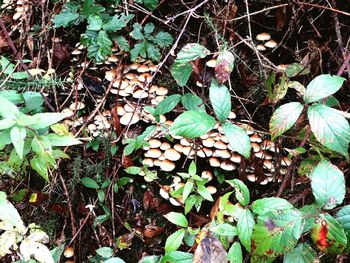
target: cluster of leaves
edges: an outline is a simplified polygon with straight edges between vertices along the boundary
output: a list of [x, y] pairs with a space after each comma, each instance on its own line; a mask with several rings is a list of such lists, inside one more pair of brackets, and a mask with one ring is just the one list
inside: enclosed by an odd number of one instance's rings
[[[21, 94], [12, 90], [0, 91], [0, 104], [2, 105], [0, 109], [0, 152], [1, 156], [0, 169], [1, 173], [12, 174], [20, 171], [24, 172], [29, 164], [35, 171], [47, 181], [49, 181], [48, 170], [56, 167], [56, 161], [61, 158], [69, 158], [65, 153], [57, 148], [58, 147], [80, 144], [80, 141], [73, 136], [65, 125], [56, 123], [68, 116], [62, 113], [41, 113], [44, 101], [40, 93], [27, 91]], [[21, 105], [17, 108], [16, 104]]]
[[[345, 206], [337, 212], [334, 217], [327, 212], [343, 202], [345, 195], [345, 181], [343, 173], [327, 160], [322, 160], [309, 175], [311, 181], [313, 194], [316, 202], [298, 209], [285, 199], [272, 197], [259, 199], [250, 204], [250, 194], [248, 188], [242, 181], [235, 179], [225, 181], [235, 190], [220, 197], [216, 218], [204, 229], [213, 233], [224, 247], [220, 250], [221, 257], [225, 259], [219, 262], [243, 262], [243, 248], [252, 254], [251, 262], [271, 262], [278, 257], [284, 256], [284, 262], [314, 262], [317, 258], [317, 253], [311, 246], [310, 242], [300, 241], [301, 237], [308, 235], [320, 251], [327, 253], [339, 254], [350, 251], [349, 239], [350, 235], [350, 229], [348, 221], [350, 217], [350, 206]], [[198, 228], [194, 229], [190, 227], [185, 215], [175, 212], [170, 212], [164, 217], [180, 228], [168, 237], [165, 246], [166, 257], [167, 253], [174, 252], [184, 243], [188, 246], [193, 246], [197, 235], [205, 230]], [[200, 255], [201, 258], [213, 258], [217, 251], [212, 250]], [[234, 217], [234, 223], [227, 222], [225, 215]], [[165, 262], [159, 257], [148, 262]], [[186, 254], [188, 262], [192, 262], [193, 255]], [[238, 201], [234, 205], [229, 199]], [[197, 250], [193, 257], [199, 257]], [[186, 255], [178, 254], [179, 259]], [[192, 178], [187, 181], [191, 182]]]
[[[138, 41], [131, 50], [128, 40], [119, 32], [124, 29], [134, 16], [133, 14], [126, 15], [123, 13], [110, 16], [111, 10], [106, 8], [101, 4], [95, 3], [95, 0], [86, 0], [84, 1], [71, 1], [66, 3], [59, 14], [55, 15], [52, 21], [56, 27], [66, 27], [78, 25], [85, 21], [87, 22], [86, 32], [81, 35], [81, 43], [87, 47], [88, 57], [98, 62], [104, 61], [108, 56], [112, 54], [113, 41], [115, 41], [121, 50], [130, 52], [132, 60], [136, 60], [139, 56], [157, 61], [160, 59], [160, 49], [169, 46], [173, 41], [172, 36], [168, 33], [161, 31], [154, 36], [151, 36], [155, 29], [154, 24], [150, 23], [146, 24], [142, 31], [142, 25], [136, 23], [133, 25], [134, 29], [131, 33], [131, 37]], [[146, 7], [152, 9], [157, 6], [158, 1], [152, 0], [137, 1], [142, 2]], [[116, 5], [119, 3], [113, 3]]]

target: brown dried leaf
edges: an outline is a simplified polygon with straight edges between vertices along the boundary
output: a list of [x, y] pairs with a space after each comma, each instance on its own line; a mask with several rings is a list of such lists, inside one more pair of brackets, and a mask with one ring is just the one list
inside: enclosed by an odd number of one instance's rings
[[227, 253], [225, 249], [221, 243], [215, 236], [214, 234], [209, 231], [208, 231], [201, 240], [197, 247], [196, 251], [195, 251], [192, 263], [223, 263], [228, 262], [228, 258]]
[[220, 84], [222, 84], [228, 80], [232, 71], [234, 67], [234, 58], [233, 54], [229, 51], [225, 50], [227, 51], [224, 51], [219, 55], [217, 59], [217, 63], [215, 67], [215, 76], [217, 80]]
[[143, 235], [148, 238], [152, 238], [156, 236], [157, 236], [163, 232], [163, 228], [162, 227], [149, 224], [145, 226], [145, 230], [143, 231]]
[[124, 168], [127, 168], [134, 165], [133, 160], [132, 161], [131, 157], [123, 155], [122, 158], [122, 164]]
[[147, 210], [152, 210], [158, 207], [160, 202], [159, 199], [160, 198], [156, 198], [151, 190], [147, 190], [144, 194], [143, 201], [143, 205], [146, 211]]

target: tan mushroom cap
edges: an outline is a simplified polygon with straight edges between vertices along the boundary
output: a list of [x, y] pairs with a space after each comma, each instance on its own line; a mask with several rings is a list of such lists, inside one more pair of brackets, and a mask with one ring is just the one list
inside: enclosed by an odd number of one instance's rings
[[140, 65], [140, 66], [136, 68], [137, 72], [142, 73], [144, 73], [150, 71], [148, 66], [144, 65]]
[[184, 155], [189, 156], [194, 156], [195, 152], [194, 148], [190, 146], [185, 146], [184, 148], [183, 146], [182, 152]]
[[168, 193], [169, 189], [167, 190], [166, 186], [165, 188], [166, 185], [164, 185], [163, 187], [162, 185], [162, 189], [161, 187], [159, 191], [160, 197], [161, 195], [164, 199], [168, 200], [170, 198], [169, 191]]
[[149, 143], [149, 147], [152, 148], [160, 148], [160, 147], [162, 143], [160, 140], [156, 139], [151, 139], [147, 142]]
[[130, 80], [136, 79], [134, 80], [138, 81], [137, 78], [137, 76], [133, 73], [128, 73], [123, 76], [127, 79]]
[[156, 85], [152, 85], [149, 89], [149, 93], [156, 93], [156, 91], [157, 91], [159, 87]]
[[236, 114], [235, 113], [231, 111], [229, 114], [228, 119], [235, 119], [236, 118]]
[[145, 165], [147, 165], [149, 167], [153, 167], [154, 166], [154, 162], [152, 158], [145, 158], [142, 160], [142, 164]]
[[184, 146], [191, 146], [191, 144], [187, 139], [183, 138], [180, 140], [180, 144]]
[[162, 152], [158, 149], [156, 148], [152, 148], [148, 150], [145, 154], [145, 156], [155, 159], [160, 158], [162, 154]]
[[202, 158], [211, 157], [213, 153], [213, 151], [211, 149], [204, 147], [205, 148], [201, 148], [197, 150], [197, 156], [201, 157]]
[[233, 153], [230, 158], [231, 161], [235, 163], [240, 163], [242, 158], [241, 155], [237, 154], [238, 153]]
[[85, 104], [82, 102], [76, 102], [78, 103], [73, 102], [69, 107], [72, 111], [76, 110], [80, 110], [85, 108]]
[[250, 137], [250, 141], [253, 142], [261, 143], [262, 141], [262, 139], [259, 135], [255, 133], [256, 134], [252, 134]]
[[141, 89], [137, 89], [139, 90], [134, 91], [132, 95], [133, 97], [134, 98], [139, 99], [143, 99], [148, 97], [148, 93], [145, 91]]
[[222, 163], [221, 161], [220, 168], [226, 171], [232, 171], [236, 169], [236, 165], [232, 162], [227, 160], [224, 160]]
[[212, 59], [206, 62], [206, 66], [211, 68], [215, 68], [217, 63], [216, 59]]
[[107, 60], [110, 62], [114, 62], [114, 63], [119, 61], [119, 58], [115, 55], [111, 55], [110, 58], [109, 56]]
[[203, 140], [202, 142], [203, 146], [208, 147], [209, 147], [209, 148], [214, 146], [215, 142], [216, 141], [212, 138], [210, 137], [208, 138]]
[[208, 182], [212, 180], [213, 179], [213, 175], [211, 171], [208, 171], [206, 170], [201, 173], [201, 178], [206, 179], [208, 179]]
[[218, 140], [220, 141], [216, 141], [214, 144], [214, 147], [217, 149], [222, 150], [226, 150], [227, 148], [227, 144], [225, 144], [222, 140]]
[[113, 69], [113, 70], [106, 71], [105, 74], [105, 79], [108, 81], [112, 81], [115, 77], [117, 74], [117, 70]]
[[174, 170], [176, 166], [175, 167], [175, 163], [169, 160], [163, 160], [160, 166], [160, 168], [161, 170], [169, 172], [170, 171]]
[[256, 143], [257, 142], [252, 142], [251, 145], [253, 149], [253, 150], [255, 153], [260, 151], [260, 144]]
[[282, 158], [281, 163], [283, 166], [290, 166], [292, 164], [292, 160], [286, 156]]
[[120, 119], [120, 124], [125, 125], [123, 126], [130, 125], [137, 123], [140, 119], [138, 115], [138, 114], [132, 112], [128, 112], [124, 114]]
[[266, 158], [263, 162], [264, 167], [269, 170], [275, 169], [274, 168], [274, 166], [272, 161], [270, 160], [266, 160]]
[[210, 156], [209, 161], [210, 166], [215, 167], [220, 167], [220, 163], [221, 164], [219, 159], [215, 157], [211, 157]]
[[164, 151], [172, 147], [171, 146], [168, 142], [162, 142], [160, 146], [160, 149]]
[[257, 180], [257, 178], [255, 174], [247, 174], [247, 179], [251, 182], [256, 182]]
[[172, 205], [177, 206], [181, 206], [181, 204], [172, 197], [170, 197], [169, 200]]
[[178, 143], [174, 145], [174, 149], [179, 152], [182, 153], [184, 147], [180, 144]]
[[269, 182], [268, 178], [265, 178], [264, 180], [260, 182], [260, 185], [265, 185], [269, 183]]
[[206, 187], [206, 188], [210, 194], [215, 194], [217, 192], [217, 188], [214, 186], [210, 186], [212, 185]]
[[262, 44], [258, 44], [256, 47], [257, 50], [260, 51], [266, 51], [266, 47]]
[[227, 150], [222, 150], [216, 149], [213, 154], [213, 157], [217, 157], [221, 158], [226, 159], [230, 158], [231, 155], [229, 151]]
[[257, 36], [256, 34], [256, 40], [261, 41], [267, 41], [271, 39], [271, 35], [269, 33], [263, 32], [261, 34], [260, 32]]
[[203, 87], [203, 82], [202, 84], [199, 80], [198, 82], [197, 80], [196, 85], [197, 86], [201, 88]]
[[164, 153], [165, 158], [171, 161], [177, 161], [181, 158], [181, 154], [173, 148], [168, 148], [170, 149], [167, 149]]
[[276, 41], [272, 40], [270, 40], [265, 43], [264, 44], [265, 47], [269, 48], [273, 48], [277, 46], [277, 45]]
[[70, 246], [66, 248], [64, 252], [64, 257], [69, 258], [73, 257], [74, 255], [74, 248]]
[[158, 87], [158, 88], [155, 92], [158, 96], [162, 96], [167, 95], [169, 90], [167, 89], [169, 88], [163, 87]]
[[[154, 165], [159, 167], [162, 163], [162, 160], [156, 159], [154, 161]], [[145, 155], [146, 157], [146, 154]]]
[[152, 75], [148, 73], [144, 73], [142, 74], [137, 77], [138, 81], [143, 82], [150, 82], [152, 78]]

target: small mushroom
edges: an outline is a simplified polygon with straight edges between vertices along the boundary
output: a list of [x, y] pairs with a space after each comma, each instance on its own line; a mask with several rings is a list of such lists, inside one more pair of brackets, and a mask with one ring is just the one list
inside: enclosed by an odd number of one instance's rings
[[202, 142], [203, 146], [208, 147], [209, 147], [209, 148], [214, 146], [215, 142], [216, 141], [212, 138], [210, 137], [208, 138], [203, 140]]
[[266, 51], [266, 47], [262, 44], [258, 44], [256, 47], [257, 50], [260, 51]]
[[120, 119], [120, 124], [125, 125], [123, 126], [130, 125], [137, 123], [139, 121], [139, 117], [138, 114], [132, 112], [128, 112], [124, 114]]
[[167, 172], [171, 171], [175, 169], [175, 163], [169, 160], [163, 160], [160, 166], [160, 169], [164, 171], [168, 171]]
[[164, 153], [165, 158], [171, 161], [177, 161], [181, 158], [181, 154], [173, 148], [168, 148], [170, 149], [167, 149]]
[[257, 178], [255, 174], [247, 174], [247, 179], [251, 182], [256, 182], [257, 180]]
[[145, 153], [145, 157], [147, 154], [147, 157], [153, 158], [155, 159], [161, 157], [162, 153], [159, 149], [155, 148], [151, 149], [150, 149]]
[[170, 196], [169, 193], [170, 187], [166, 185], [164, 185], [160, 188], [159, 192], [160, 196], [161, 196], [165, 199], [168, 200]]
[[177, 144], [174, 145], [174, 149], [179, 152], [182, 153], [183, 152], [183, 148], [184, 148], [182, 145], [177, 143]]
[[252, 134], [250, 137], [250, 141], [253, 142], [261, 143], [262, 141], [261, 137], [257, 134], [255, 133], [256, 134]]
[[149, 71], [149, 67], [145, 65], [140, 65], [136, 70], [138, 71], [136, 72], [143, 73], [148, 72]]
[[215, 68], [217, 63], [216, 59], [212, 59], [206, 62], [206, 66], [211, 68]]
[[264, 180], [260, 182], [260, 185], [264, 185], [268, 184], [269, 181], [266, 177]]
[[230, 158], [231, 155], [229, 151], [227, 150], [222, 150], [216, 149], [213, 154], [213, 157], [217, 157], [221, 158], [226, 159]]
[[239, 154], [235, 153], [233, 153], [230, 158], [231, 161], [235, 163], [240, 163], [241, 161], [241, 156]]
[[263, 162], [264, 167], [269, 170], [275, 169], [274, 168], [274, 166], [271, 160], [266, 160], [266, 158]]
[[212, 157], [211, 158], [210, 156], [209, 161], [210, 166], [215, 167], [220, 167], [220, 163], [221, 164], [218, 158]]
[[208, 182], [212, 180], [213, 179], [213, 175], [211, 171], [206, 171], [208, 170], [204, 171], [201, 173], [201, 178], [209, 180], [208, 181]]
[[261, 41], [267, 41], [271, 39], [271, 35], [269, 33], [263, 32], [261, 34], [260, 32], [257, 36], [256, 34], [256, 40]]
[[[160, 140], [156, 139], [151, 139], [147, 142], [149, 143], [149, 147], [152, 148], [160, 148], [160, 147], [162, 143]], [[156, 157], [154, 158], [159, 158], [157, 157]]]
[[74, 256], [74, 248], [70, 246], [66, 248], [64, 252], [64, 256], [67, 258], [70, 258]]
[[143, 99], [148, 97], [148, 93], [141, 89], [137, 90], [133, 93], [133, 95], [132, 96], [137, 99]]
[[282, 158], [281, 163], [283, 166], [290, 166], [292, 163], [291, 159], [286, 156]]
[[232, 171], [236, 169], [236, 165], [230, 161], [226, 160], [225, 159], [222, 163], [221, 161], [220, 168], [226, 171]]
[[220, 141], [216, 141], [214, 144], [214, 146], [216, 149], [225, 150], [227, 149], [227, 146], [223, 141], [219, 140]]
[[206, 187], [206, 188], [210, 194], [215, 194], [217, 192], [217, 188], [214, 186], [210, 186], [212, 185]]
[[191, 144], [187, 139], [183, 138], [180, 140], [180, 144], [184, 146], [191, 146]]
[[142, 164], [145, 165], [147, 165], [149, 167], [153, 167], [154, 166], [154, 162], [152, 158], [145, 158], [142, 160]]
[[165, 87], [158, 87], [158, 89], [154, 92], [159, 96], [164, 96], [168, 94], [168, 89]]
[[269, 48], [273, 48], [277, 46], [277, 44], [274, 40], [270, 40], [265, 43], [264, 44], [265, 47]]
[[251, 143], [251, 145], [253, 149], [253, 150], [255, 153], [260, 151], [260, 144], [259, 144], [255, 142]]
[[170, 196], [169, 200], [172, 205], [177, 206], [181, 206], [181, 204], [173, 198], [171, 197]]
[[69, 107], [72, 111], [84, 109], [85, 108], [85, 104], [83, 102], [79, 102], [75, 103], [76, 102], [72, 103]]
[[211, 157], [213, 153], [213, 151], [211, 149], [204, 147], [197, 150], [197, 156], [202, 157], [200, 158], [204, 158]]
[[117, 70], [113, 69], [113, 70], [106, 71], [105, 74], [105, 78], [106, 80], [111, 82], [115, 77], [117, 74]]
[[160, 149], [164, 151], [169, 149], [170, 147], [171, 149], [171, 145], [167, 142], [162, 142], [160, 146]]

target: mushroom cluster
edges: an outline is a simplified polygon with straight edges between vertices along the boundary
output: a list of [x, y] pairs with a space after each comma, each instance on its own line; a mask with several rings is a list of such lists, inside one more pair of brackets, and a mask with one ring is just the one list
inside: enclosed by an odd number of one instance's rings
[[276, 41], [272, 39], [270, 34], [265, 32], [261, 32], [263, 33], [259, 33], [256, 37], [256, 40], [263, 43], [261, 43], [257, 44], [256, 49], [260, 51], [266, 51], [266, 48], [271, 48], [271, 49], [276, 47], [277, 45]]
[[[26, 12], [27, 14], [31, 6], [31, 4], [26, 0], [17, 0], [16, 2], [16, 6], [14, 15], [13, 16], [13, 20], [17, 20], [22, 19], [23, 16], [25, 16]], [[4, 2], [5, 4], [5, 1]]]

